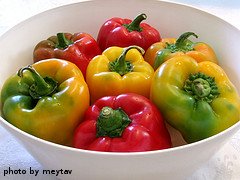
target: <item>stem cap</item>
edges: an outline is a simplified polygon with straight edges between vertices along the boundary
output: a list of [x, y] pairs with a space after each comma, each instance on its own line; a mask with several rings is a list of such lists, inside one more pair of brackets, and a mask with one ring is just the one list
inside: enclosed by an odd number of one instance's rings
[[97, 137], [107, 136], [112, 138], [117, 137], [121, 137], [122, 134], [125, 129], [131, 122], [131, 121], [126, 113], [120, 108], [119, 108], [115, 110], [107, 106], [106, 106], [104, 107], [103, 107], [97, 120]]
[[190, 74], [188, 79], [185, 81], [184, 90], [188, 93], [192, 95], [196, 100], [203, 100], [209, 103], [211, 103], [213, 100], [214, 99], [218, 97], [220, 93], [219, 92], [217, 85], [213, 77], [211, 77], [200, 72], [199, 72], [195, 74]]
[[44, 77], [46, 78], [41, 77], [41, 76], [30, 64], [29, 66], [22, 68], [18, 71], [18, 76], [22, 78], [24, 78], [23, 73], [26, 70], [30, 71], [31, 74], [33, 78], [34, 82], [34, 83], [30, 85], [29, 89], [29, 93], [32, 98], [35, 99], [40, 99], [45, 96], [48, 96], [55, 92], [56, 89], [58, 84], [53, 78], [49, 77]]

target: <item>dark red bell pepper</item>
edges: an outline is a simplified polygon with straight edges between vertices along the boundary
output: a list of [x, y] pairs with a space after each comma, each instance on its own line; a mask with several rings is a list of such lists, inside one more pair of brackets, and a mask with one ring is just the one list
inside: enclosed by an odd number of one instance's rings
[[84, 33], [77, 33], [73, 34], [67, 33], [58, 33], [57, 36], [52, 36], [47, 39], [40, 42], [36, 45], [33, 53], [34, 61], [35, 62], [39, 61], [40, 60], [52, 58], [57, 58], [67, 60], [77, 65], [78, 67], [82, 72], [85, 78], [85, 76], [87, 67], [91, 59], [97, 55], [101, 54], [102, 53], [96, 41], [90, 34]]
[[171, 147], [171, 141], [170, 136], [160, 113], [156, 107], [150, 100], [143, 96], [131, 93], [123, 94], [117, 96], [107, 96], [98, 100], [86, 111], [84, 121], [76, 128], [73, 142], [73, 146], [77, 148], [89, 150], [111, 152], [135, 152], [157, 150], [169, 148]]
[[101, 27], [98, 34], [97, 41], [102, 51], [111, 46], [127, 47], [131, 45], [136, 45], [141, 47], [146, 51], [148, 47], [154, 43], [159, 42], [161, 39], [160, 32], [148, 24], [141, 22], [147, 18], [146, 14], [142, 13], [143, 14], [138, 15], [133, 21], [129, 19], [125, 19], [117, 17], [112, 18], [106, 21]]

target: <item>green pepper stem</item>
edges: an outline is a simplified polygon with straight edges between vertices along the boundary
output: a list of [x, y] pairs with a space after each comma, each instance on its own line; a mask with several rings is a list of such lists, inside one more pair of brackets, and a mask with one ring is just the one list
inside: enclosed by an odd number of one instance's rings
[[220, 94], [216, 83], [213, 77], [211, 77], [199, 72], [199, 73], [194, 74], [190, 74], [187, 80], [185, 81], [184, 90], [194, 97], [194, 99], [199, 100], [203, 100], [209, 103], [210, 103]]
[[194, 80], [193, 79], [192, 86], [193, 91], [197, 96], [201, 97], [205, 97], [209, 95], [211, 91], [211, 89], [210, 85], [207, 80], [205, 80], [201, 78], [198, 78]]
[[193, 36], [197, 38], [199, 37], [194, 33], [192, 32], [186, 32], [181, 35], [180, 36], [177, 40], [175, 44], [176, 46], [180, 47], [184, 45], [185, 45], [185, 40], [186, 40], [191, 36]]
[[27, 70], [31, 73], [34, 83], [30, 85], [29, 89], [29, 93], [32, 97], [34, 99], [39, 99], [45, 96], [51, 95], [56, 89], [57, 87], [57, 82], [51, 78], [49, 77], [47, 77], [43, 78], [30, 64], [29, 66], [22, 68], [18, 71], [18, 75], [19, 77], [24, 78], [23, 73], [26, 69]]
[[66, 38], [64, 33], [57, 33], [57, 37], [58, 43], [56, 44], [56, 48], [63, 49], [67, 48], [70, 44], [74, 44], [72, 43], [74, 42]]
[[170, 50], [172, 53], [180, 51], [181, 52], [186, 52], [194, 50], [193, 43], [194, 45], [194, 43], [187, 39], [191, 36], [193, 36], [197, 38], [199, 37], [194, 33], [192, 32], [186, 32], [182, 34], [176, 41], [176, 43], [172, 44], [166, 43], [166, 49]]
[[139, 15], [129, 24], [124, 25], [127, 29], [129, 32], [134, 31], [136, 31], [141, 32], [142, 30], [141, 26], [140, 28], [140, 23], [147, 18], [146, 14], [143, 13]]
[[97, 132], [96, 136], [99, 137], [107, 136], [112, 138], [117, 137], [121, 137], [123, 132], [127, 126], [131, 123], [131, 121], [126, 113], [120, 108], [119, 108], [115, 110], [109, 107], [106, 106], [101, 109], [100, 114], [97, 120], [97, 126], [96, 124], [97, 130]]
[[133, 68], [132, 64], [128, 61], [124, 60], [126, 59], [126, 54], [127, 54], [129, 50], [133, 49], [137, 49], [141, 54], [144, 54], [145, 50], [138, 46], [130, 46], [126, 48], [125, 48], [120, 56], [114, 61], [109, 63], [109, 70], [113, 72], [117, 72], [118, 73], [122, 76], [133, 70]]

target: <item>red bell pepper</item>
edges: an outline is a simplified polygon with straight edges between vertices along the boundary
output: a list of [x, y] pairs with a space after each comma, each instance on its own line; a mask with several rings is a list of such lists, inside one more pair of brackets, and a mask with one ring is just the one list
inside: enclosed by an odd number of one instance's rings
[[82, 72], [85, 78], [85, 76], [87, 67], [90, 61], [93, 57], [102, 53], [96, 41], [90, 34], [84, 33], [77, 33], [73, 34], [67, 33], [58, 33], [57, 36], [52, 36], [47, 39], [40, 42], [36, 45], [33, 53], [34, 61], [35, 62], [45, 59], [53, 58], [57, 58], [67, 60], [77, 65], [78, 67]]
[[122, 94], [118, 96], [106, 96], [98, 100], [86, 111], [84, 120], [75, 130], [73, 145], [76, 148], [90, 150], [110, 152], [135, 152], [157, 150], [169, 148], [171, 147], [171, 141], [170, 136], [160, 113], [156, 107], [150, 100], [143, 96], [132, 93], [128, 93], [126, 94]]
[[148, 47], [149, 47], [154, 43], [159, 42], [161, 39], [160, 33], [154, 28], [148, 24], [147, 23], [143, 23], [141, 22], [147, 18], [146, 14], [139, 14], [133, 21], [129, 19], [124, 19], [116, 17], [110, 19], [105, 22], [101, 27], [98, 34], [97, 41], [102, 51], [111, 46], [127, 47], [131, 45], [136, 45], [141, 47], [146, 51]]

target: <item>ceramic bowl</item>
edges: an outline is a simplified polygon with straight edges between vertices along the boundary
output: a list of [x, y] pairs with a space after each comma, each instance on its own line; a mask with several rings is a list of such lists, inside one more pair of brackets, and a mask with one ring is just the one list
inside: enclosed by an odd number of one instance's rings
[[[162, 37], [178, 37], [182, 32], [191, 31], [199, 35], [199, 41], [203, 41], [209, 44], [214, 48], [219, 59], [220, 64], [226, 72], [239, 91], [240, 89], [240, 76], [239, 72], [240, 68], [239, 58], [239, 51], [240, 31], [225, 21], [215, 16], [203, 11], [185, 5], [154, 0], [131, 0], [127, 1], [117, 0], [92, 0], [59, 7], [36, 15], [22, 22], [11, 29], [0, 38], [0, 45], [1, 63], [0, 70], [1, 74], [0, 79], [0, 87], [2, 86], [7, 77], [16, 72], [19, 68], [32, 63], [32, 54], [34, 46], [40, 41], [58, 32], [87, 32], [96, 38], [99, 28], [105, 21], [113, 16], [127, 18], [134, 18], [138, 14], [143, 12], [147, 14], [148, 18], [146, 22], [150, 24], [160, 31]], [[174, 148], [163, 150], [147, 152], [131, 153], [111, 153], [82, 150], [64, 146], [45, 141], [30, 135], [18, 129], [10, 124], [1, 117], [0, 120], [0, 125], [13, 134], [16, 138], [28, 151], [34, 158], [42, 164], [44, 169], [65, 170], [72, 170], [71, 176], [60, 174], [58, 177], [65, 179], [130, 179], [183, 179], [189, 176], [202, 165], [210, 159], [240, 128], [240, 123], [236, 124], [224, 131], [214, 136], [195, 143], [184, 145], [178, 135], [170, 130], [172, 137], [175, 137], [174, 142]]]

